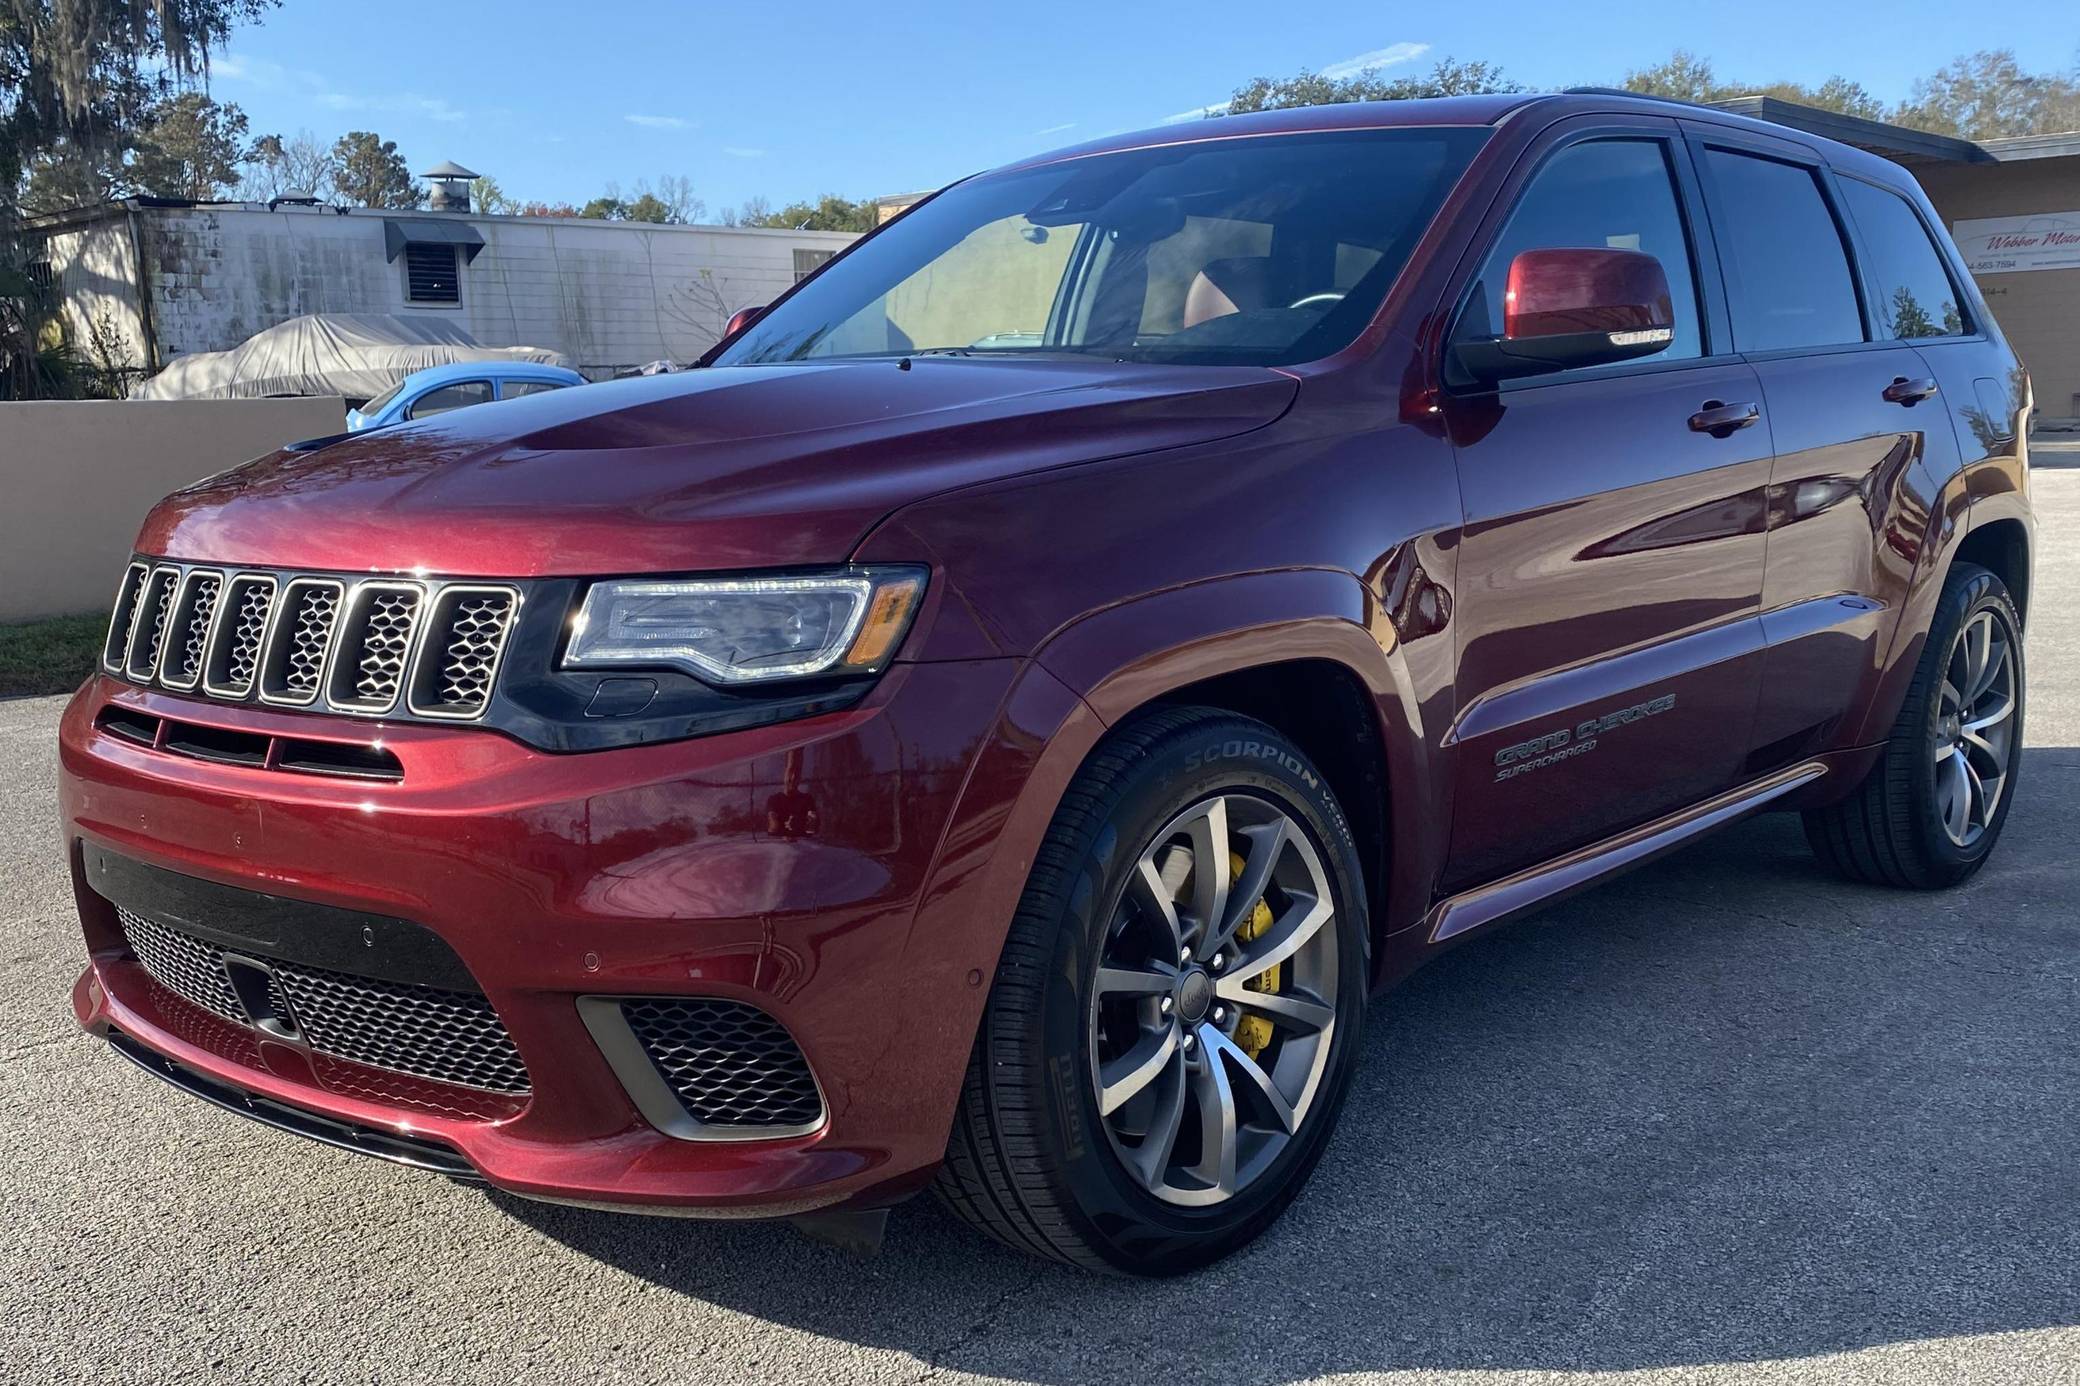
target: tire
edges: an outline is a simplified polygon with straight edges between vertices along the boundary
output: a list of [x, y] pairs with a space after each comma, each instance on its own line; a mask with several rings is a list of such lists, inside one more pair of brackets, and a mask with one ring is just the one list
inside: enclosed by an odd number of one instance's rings
[[[1357, 849], [1340, 806], [1306, 756], [1269, 726], [1217, 710], [1185, 708], [1157, 711], [1123, 727], [1096, 749], [1063, 798], [1015, 914], [972, 1053], [936, 1192], [950, 1210], [1011, 1248], [1115, 1274], [1170, 1275], [1200, 1267], [1248, 1243], [1277, 1219], [1303, 1186], [1335, 1126], [1359, 1046], [1369, 977], [1367, 909]], [[1215, 805], [1231, 851], [1228, 907], [1201, 893], [1220, 877], [1199, 867], [1214, 849]], [[1267, 986], [1292, 1016], [1270, 1017], [1228, 995], [1263, 997]], [[1198, 924], [1202, 916], [1242, 920], [1223, 947]], [[1304, 940], [1270, 971], [1243, 971], [1297, 939]], [[1234, 1141], [1222, 1141], [1221, 1083], [1232, 1102]], [[1158, 949], [1179, 952], [1168, 979]], [[1323, 883], [1333, 916], [1318, 922]], [[1101, 1087], [1116, 1109], [1101, 1112]]]
[[[2000, 577], [1975, 565], [1959, 563], [1949, 573], [1936, 606], [1922, 657], [1881, 759], [1845, 800], [1803, 815], [1807, 837], [1819, 860], [1847, 879], [1902, 888], [1939, 889], [1963, 882], [1982, 867], [1996, 844], [2015, 795], [2026, 703], [2021, 621]], [[2006, 670], [1995, 669], [1985, 693], [1963, 702], [1975, 715], [1959, 716], [1954, 685], [1953, 676], [1968, 670], [1980, 631], [1991, 631], [2003, 644]], [[1968, 800], [1962, 835], [1954, 809], [1960, 784], [1978, 797]], [[1997, 783], [1985, 774], [1997, 759], [2001, 767]], [[1975, 737], [1961, 737], [1960, 728], [1979, 727]], [[2003, 682], [2007, 711], [1999, 715]]]

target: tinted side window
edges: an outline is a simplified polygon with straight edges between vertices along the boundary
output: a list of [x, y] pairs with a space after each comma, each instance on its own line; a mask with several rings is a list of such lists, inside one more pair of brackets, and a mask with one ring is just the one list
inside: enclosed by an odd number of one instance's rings
[[1647, 361], [1699, 357], [1703, 350], [1690, 248], [1663, 142], [1652, 140], [1600, 140], [1566, 147], [1537, 172], [1486, 263], [1457, 335], [1470, 339], [1499, 335], [1503, 318], [1502, 301], [1511, 261], [1523, 250], [1553, 248], [1612, 248], [1641, 251], [1657, 257], [1668, 279], [1675, 316], [1672, 345]]
[[501, 398], [509, 400], [533, 394], [547, 392], [566, 387], [563, 382], [508, 380], [502, 383]]
[[1714, 219], [1724, 253], [1730, 256], [1739, 280], [1733, 306], [1736, 346], [1747, 352], [1858, 342], [1865, 340], [1857, 296], [1839, 229], [1810, 169], [1765, 158], [1710, 148], [1705, 156], [1716, 188]]
[[408, 416], [413, 419], [421, 419], [456, 409], [488, 402], [492, 399], [492, 386], [488, 380], [474, 380], [455, 383], [438, 388], [421, 397], [409, 407]]
[[1898, 194], [1851, 178], [1838, 181], [1850, 214], [1860, 231], [1881, 296], [1876, 315], [1881, 330], [1896, 338], [1911, 339], [1960, 334], [1966, 330], [1954, 286], [1940, 254], [1912, 206]]

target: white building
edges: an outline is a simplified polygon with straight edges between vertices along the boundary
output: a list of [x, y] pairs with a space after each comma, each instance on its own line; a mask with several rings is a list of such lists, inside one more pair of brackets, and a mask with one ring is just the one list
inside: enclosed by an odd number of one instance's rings
[[713, 343], [734, 311], [770, 300], [856, 238], [853, 234], [423, 211], [342, 210], [324, 206], [248, 203], [172, 204], [140, 198], [42, 218], [43, 256], [31, 269], [50, 278], [62, 297], [72, 340], [83, 352], [107, 364], [149, 374], [182, 353], [229, 349], [255, 332], [298, 315], [334, 312], [451, 314], [485, 346], [544, 346], [563, 351], [594, 379], [660, 359], [689, 362]]

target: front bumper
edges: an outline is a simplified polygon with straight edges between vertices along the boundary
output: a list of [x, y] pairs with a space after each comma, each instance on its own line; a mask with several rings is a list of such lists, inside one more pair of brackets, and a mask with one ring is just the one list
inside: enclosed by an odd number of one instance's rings
[[[1034, 665], [994, 660], [895, 667], [857, 708], [791, 723], [681, 742], [580, 755], [548, 755], [478, 728], [349, 725], [327, 718], [213, 704], [94, 678], [75, 696], [60, 729], [64, 827], [91, 964], [72, 996], [80, 1024], [254, 1100], [435, 1151], [452, 1150], [487, 1182], [522, 1195], [667, 1211], [766, 1216], [890, 1201], [921, 1187], [938, 1161], [988, 976], [1016, 898], [1000, 899], [1013, 873], [987, 869], [990, 837], [1051, 729], [1076, 703]], [[90, 848], [222, 886], [414, 922], [454, 950], [502, 1020], [528, 1069], [531, 1090], [516, 1098], [433, 1084], [341, 1082], [297, 1048], [220, 1020], [159, 989], [127, 949], [112, 903], [94, 890], [82, 865]], [[825, 1098], [824, 1123], [807, 1135], [723, 1142], [677, 1138], [646, 1119], [586, 1028], [580, 996], [707, 996], [751, 1003], [783, 1023], [803, 1050]], [[95, 718], [111, 705], [240, 731], [365, 743], [376, 736], [404, 767], [396, 783], [339, 781], [173, 756], [97, 730]]]

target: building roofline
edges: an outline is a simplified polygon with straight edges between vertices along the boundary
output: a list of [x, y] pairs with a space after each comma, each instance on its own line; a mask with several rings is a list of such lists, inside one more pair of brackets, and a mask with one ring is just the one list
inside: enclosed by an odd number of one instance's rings
[[328, 215], [362, 219], [449, 219], [472, 222], [566, 225], [671, 233], [698, 232], [763, 236], [856, 238], [864, 233], [695, 223], [653, 223], [597, 218], [537, 216], [413, 208], [390, 209], [298, 204], [273, 205], [265, 202], [230, 200], [201, 201], [165, 198], [133, 197], [22, 218], [24, 230], [55, 231], [121, 217], [130, 213], [205, 210], [316, 216]]
[[1973, 141], [1818, 108], [1765, 95], [1751, 95], [1708, 103], [1708, 108], [1757, 119], [1877, 153], [1898, 162], [1991, 163], [1999, 157]]
[[1997, 160], [2004, 162], [2045, 158], [2080, 156], [2080, 131], [2069, 131], [1980, 141], [1980, 147]]

